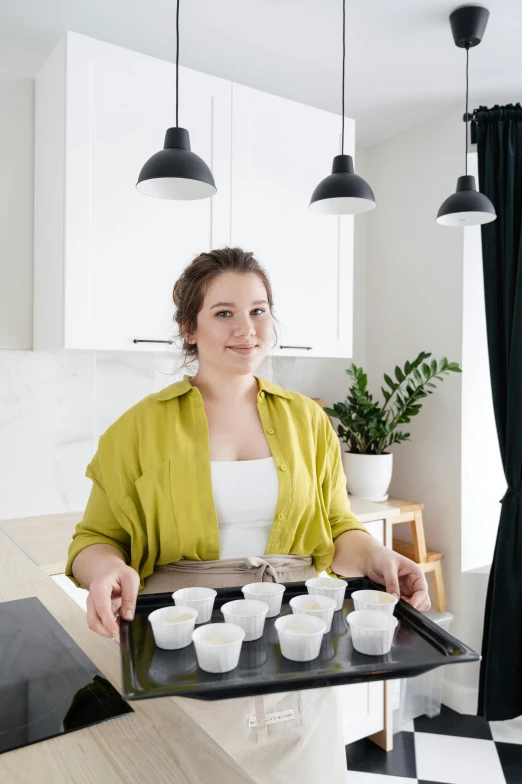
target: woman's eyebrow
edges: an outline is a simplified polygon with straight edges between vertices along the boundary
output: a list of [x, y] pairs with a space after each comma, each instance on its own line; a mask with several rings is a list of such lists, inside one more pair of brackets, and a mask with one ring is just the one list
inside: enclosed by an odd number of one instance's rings
[[[212, 309], [216, 307], [221, 307], [226, 306], [231, 307], [235, 307], [236, 303], [228, 302], [219, 302], [213, 305], [212, 305], [210, 309]], [[263, 304], [267, 304], [269, 303], [265, 300], [258, 300], [251, 303], [253, 305]]]

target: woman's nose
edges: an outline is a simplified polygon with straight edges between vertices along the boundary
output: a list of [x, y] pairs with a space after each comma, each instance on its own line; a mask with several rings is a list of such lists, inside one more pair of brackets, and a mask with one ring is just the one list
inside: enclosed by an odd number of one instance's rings
[[251, 334], [255, 334], [255, 330], [253, 322], [249, 319], [245, 319], [240, 323], [236, 324], [234, 332], [235, 335], [240, 336]]

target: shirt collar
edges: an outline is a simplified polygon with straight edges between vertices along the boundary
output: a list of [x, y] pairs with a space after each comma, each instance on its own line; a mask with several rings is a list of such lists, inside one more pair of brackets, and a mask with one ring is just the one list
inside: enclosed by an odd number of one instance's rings
[[[184, 375], [183, 380], [173, 384], [160, 391], [157, 396], [157, 400], [162, 401], [169, 400], [187, 393], [193, 388], [191, 381], [192, 376]], [[269, 394], [285, 398], [290, 400], [294, 399], [292, 393], [280, 386], [276, 385], [269, 381], [257, 376], [253, 376], [258, 380], [259, 389]]]

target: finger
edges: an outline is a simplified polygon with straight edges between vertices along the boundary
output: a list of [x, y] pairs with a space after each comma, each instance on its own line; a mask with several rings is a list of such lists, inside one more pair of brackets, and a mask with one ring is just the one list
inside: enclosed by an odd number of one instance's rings
[[96, 612], [109, 636], [112, 637], [119, 636], [119, 628], [111, 608], [111, 597], [112, 587], [110, 583], [104, 584], [103, 583], [91, 592]]
[[389, 559], [384, 562], [382, 566], [382, 572], [385, 583], [387, 593], [395, 595], [399, 600], [401, 596], [398, 575], [398, 567], [395, 559]]
[[117, 616], [119, 615], [122, 599], [121, 601], [121, 596], [113, 596], [111, 600], [111, 609], [114, 615]]
[[[420, 590], [413, 593], [411, 597], [406, 598], [406, 601], [411, 604], [415, 608], [420, 610], [424, 609], [424, 605], [426, 604], [427, 596], [425, 591]], [[428, 605], [430, 605], [429, 598], [428, 596]]]
[[87, 601], [87, 622], [90, 629], [103, 637], [112, 637], [113, 635], [106, 630], [96, 610], [94, 602], [90, 593], [88, 594]]
[[134, 617], [137, 594], [139, 586], [139, 577], [136, 571], [127, 570], [120, 578], [121, 590], [121, 603], [120, 616], [129, 622]]

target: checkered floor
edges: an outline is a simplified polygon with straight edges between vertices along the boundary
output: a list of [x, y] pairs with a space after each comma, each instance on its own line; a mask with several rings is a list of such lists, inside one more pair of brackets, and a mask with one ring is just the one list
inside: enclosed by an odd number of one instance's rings
[[435, 718], [420, 717], [413, 722], [412, 730], [394, 734], [394, 749], [387, 753], [365, 738], [346, 747], [348, 774], [346, 784], [522, 784], [522, 718], [504, 722], [489, 722], [479, 717], [459, 714], [443, 705], [441, 715]]

